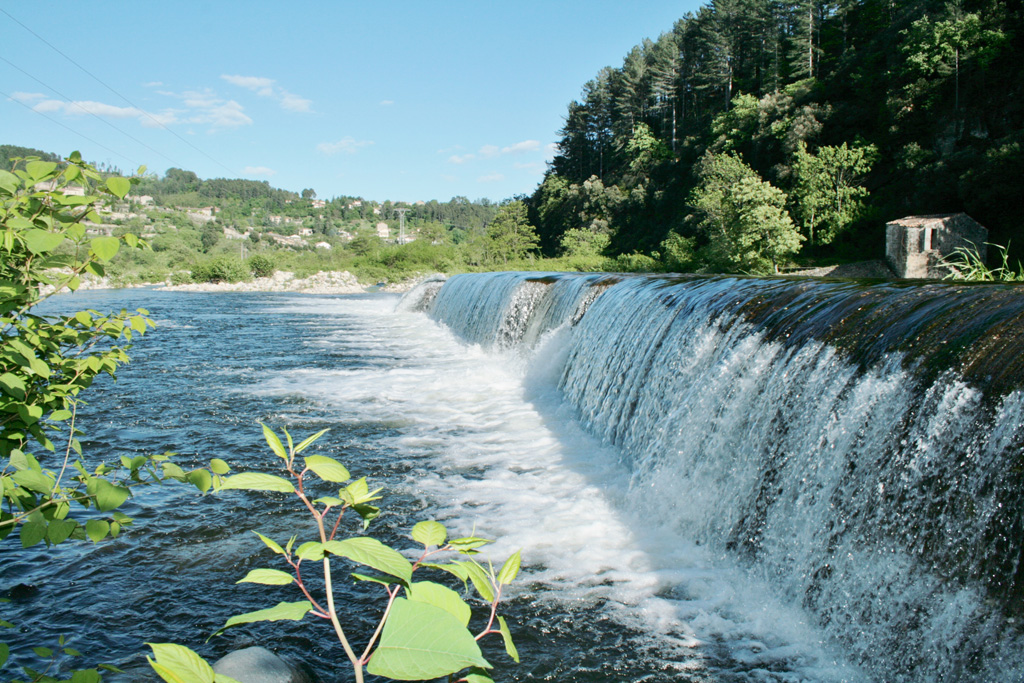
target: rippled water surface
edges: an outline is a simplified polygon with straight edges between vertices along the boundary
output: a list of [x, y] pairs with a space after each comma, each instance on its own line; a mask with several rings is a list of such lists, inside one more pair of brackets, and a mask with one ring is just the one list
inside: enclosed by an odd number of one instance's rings
[[[320, 449], [385, 489], [385, 513], [370, 530], [402, 548], [404, 531], [421, 518], [438, 518], [454, 530], [499, 539], [490, 553], [497, 559], [521, 547], [526, 568], [511, 597], [507, 612], [524, 660], [513, 666], [496, 640], [485, 651], [503, 681], [860, 681], [866, 676], [843, 661], [800, 608], [775, 597], [755, 571], [649, 518], [615, 449], [585, 434], [560, 400], [556, 375], [566, 352], [565, 329], [548, 332], [528, 368], [516, 357], [466, 344], [420, 313], [397, 312], [395, 295], [328, 296], [170, 293], [138, 290], [79, 294], [54, 301], [58, 309], [148, 307], [159, 327], [134, 345], [131, 365], [91, 390], [79, 424], [86, 433], [85, 451], [95, 460], [171, 450], [186, 469], [220, 456], [239, 470], [273, 468], [256, 421], [285, 427], [299, 437], [328, 427]], [[293, 534], [314, 537], [307, 518], [286, 495], [230, 492], [202, 497], [186, 486], [172, 485], [144, 490], [125, 509], [138, 521], [130, 532], [102, 544], [64, 544], [56, 552], [14, 551], [8, 540], [0, 559], [3, 588], [17, 583], [37, 585], [39, 591], [7, 607], [27, 635], [16, 642], [15, 657], [25, 657], [27, 648], [65, 632], [74, 648], [127, 669], [126, 681], [148, 678], [144, 642], [184, 642], [211, 659], [257, 641], [311, 667], [325, 681], [349, 681], [343, 653], [319, 620], [241, 627], [204, 642], [231, 615], [301, 598], [289, 589], [234, 585], [251, 568], [277, 565], [251, 529], [283, 541]], [[380, 589], [341, 582], [345, 621], [358, 632], [361, 612], [375, 609]]]

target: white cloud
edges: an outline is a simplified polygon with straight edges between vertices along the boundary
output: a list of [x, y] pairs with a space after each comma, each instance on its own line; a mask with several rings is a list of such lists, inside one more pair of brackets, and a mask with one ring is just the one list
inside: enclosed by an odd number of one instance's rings
[[486, 183], [503, 181], [505, 178], [504, 174], [497, 173], [477, 177], [477, 182]]
[[230, 75], [224, 74], [220, 78], [234, 85], [250, 90], [263, 97], [270, 97], [277, 100], [281, 107], [286, 110], [296, 112], [311, 112], [312, 101], [292, 93], [280, 87], [275, 85], [276, 81], [270, 78], [254, 76]]
[[525, 140], [503, 148], [500, 150], [504, 154], [511, 154], [534, 151], [540, 148], [541, 144], [538, 140]]
[[557, 143], [549, 143], [544, 147], [545, 153], [547, 158], [552, 158], [559, 152], [559, 147]]
[[379, 104], [382, 106], [389, 106], [394, 104], [396, 103], [392, 100], [382, 100]]
[[273, 79], [262, 77], [234, 75], [222, 75], [221, 78], [226, 81], [233, 84], [253, 91], [262, 96], [270, 96], [274, 94], [273, 85], [275, 82]]
[[154, 87], [159, 87], [164, 85], [164, 83], [160, 81], [152, 81], [143, 84], [143, 87], [151, 88]]
[[353, 154], [361, 148], [373, 145], [375, 142], [366, 140], [359, 141], [350, 136], [347, 136], [335, 142], [322, 142], [317, 145], [317, 150], [325, 154], [330, 155], [341, 153]]
[[311, 112], [312, 101], [282, 90], [280, 103], [282, 108], [289, 111], [300, 112]]
[[471, 154], [457, 155], [453, 155], [447, 160], [451, 163], [458, 164], [462, 164], [466, 162], [475, 158], [475, 155], [470, 153]]
[[501, 151], [497, 146], [493, 145], [485, 145], [479, 149], [479, 154], [483, 159], [492, 158], [498, 155]]
[[142, 119], [143, 125], [150, 127], [175, 123], [205, 124], [211, 126], [211, 131], [220, 129], [233, 128], [252, 124], [253, 120], [244, 112], [244, 107], [235, 100], [226, 100], [220, 97], [213, 91], [207, 88], [201, 91], [189, 91], [179, 94], [168, 92], [160, 93], [181, 100], [185, 109], [173, 109], [169, 108], [158, 114], [153, 114]]
[[270, 168], [263, 166], [247, 166], [241, 170], [242, 175], [249, 176], [270, 177], [276, 174], [276, 171]]
[[204, 112], [189, 119], [190, 122], [199, 123], [209, 123], [215, 128], [229, 128], [253, 124], [252, 119], [244, 113], [242, 106], [233, 99], [210, 107]]
[[9, 99], [12, 100], [24, 103], [32, 102], [38, 100], [46, 99], [46, 95], [39, 93], [30, 93], [17, 91], [12, 94]]

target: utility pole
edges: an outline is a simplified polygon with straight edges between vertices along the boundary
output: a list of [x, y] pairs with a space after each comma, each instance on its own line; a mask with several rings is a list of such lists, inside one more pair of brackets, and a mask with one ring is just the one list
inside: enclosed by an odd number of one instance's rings
[[408, 208], [396, 208], [395, 212], [399, 214], [400, 222], [400, 229], [398, 243], [403, 245], [405, 242], [405, 214], [408, 210]]

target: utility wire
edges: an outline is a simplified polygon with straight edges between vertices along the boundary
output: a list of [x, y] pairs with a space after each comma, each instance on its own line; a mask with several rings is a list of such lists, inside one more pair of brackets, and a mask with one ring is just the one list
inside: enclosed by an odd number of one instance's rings
[[34, 113], [39, 115], [64, 128], [79, 137], [121, 158], [138, 167], [138, 164], [127, 156], [108, 147], [90, 138], [48, 115], [43, 112], [39, 112], [23, 102], [0, 90], [0, 95], [4, 96], [29, 110]]
[[159, 127], [170, 133], [190, 147], [198, 152], [231, 174], [235, 173], [224, 164], [171, 129], [140, 107], [135, 104], [125, 96], [106, 83], [30, 28], [0, 6], [1, 12], [49, 47], [120, 98], [131, 106], [139, 110]]
[[[55, 93], [62, 98], [82, 111], [115, 130], [154, 153], [170, 162], [175, 166], [183, 166], [174, 160], [118, 127], [109, 121], [99, 116], [79, 103], [48, 84], [44, 82], [2, 56], [0, 56], [0, 59], [30, 78]], [[34, 108], [30, 108], [37, 113], [41, 113]]]

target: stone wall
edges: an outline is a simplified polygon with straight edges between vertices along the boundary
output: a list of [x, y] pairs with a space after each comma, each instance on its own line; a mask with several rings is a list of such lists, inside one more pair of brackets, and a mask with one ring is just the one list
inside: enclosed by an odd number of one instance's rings
[[976, 249], [983, 261], [986, 255], [987, 230], [964, 213], [924, 216], [909, 216], [886, 224], [886, 261], [898, 278], [943, 278], [951, 271], [943, 263], [943, 258], [948, 258], [961, 248]]

